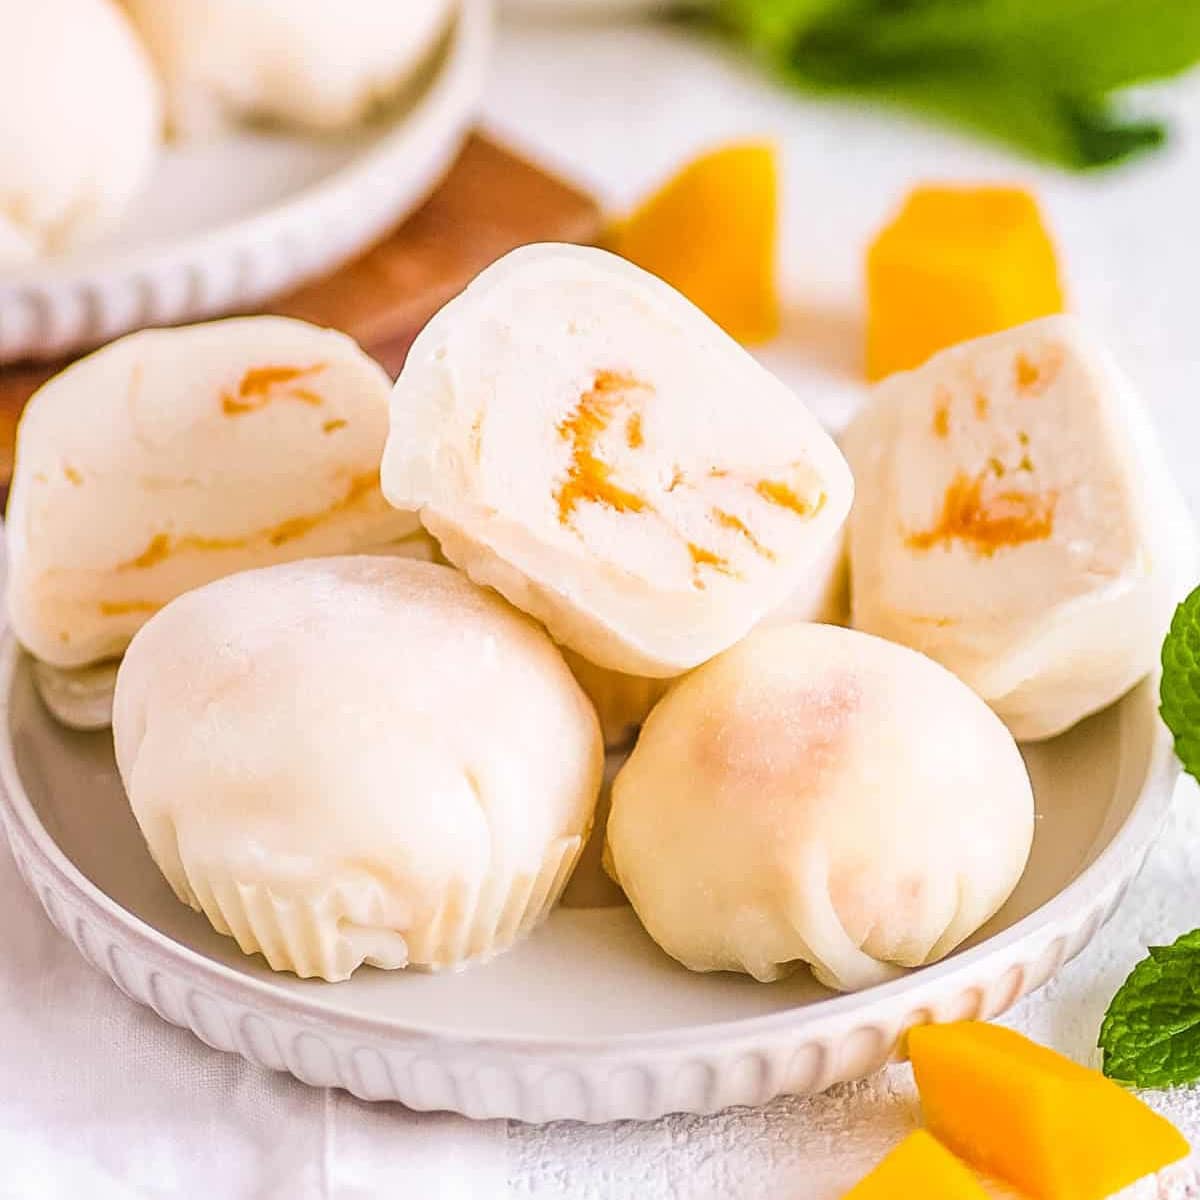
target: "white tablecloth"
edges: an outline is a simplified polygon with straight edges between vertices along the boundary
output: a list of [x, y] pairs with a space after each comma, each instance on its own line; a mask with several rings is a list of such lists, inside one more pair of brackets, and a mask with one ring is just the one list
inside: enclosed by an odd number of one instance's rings
[[[0, 846], [0, 896], [5, 930], [0, 969], [0, 1197], [24, 1200], [180, 1197], [226, 1200], [355, 1200], [368, 1197], [493, 1200], [508, 1196], [703, 1200], [834, 1199], [917, 1122], [909, 1071], [902, 1067], [819, 1097], [704, 1118], [674, 1117], [649, 1125], [531, 1127], [413, 1115], [393, 1105], [368, 1106], [340, 1093], [317, 1091], [212, 1051], [125, 999], [50, 927]], [[858, 273], [864, 241], [910, 182], [928, 178], [1033, 180], [1043, 197], [1064, 253], [1075, 305], [1105, 333], [1149, 398], [1191, 502], [1200, 502], [1200, 474], [1192, 465], [1200, 434], [1200, 240], [1195, 231], [1200, 191], [1200, 79], [1173, 88], [1154, 101], [1178, 114], [1178, 136], [1170, 152], [1118, 173], [1083, 180], [1040, 171], [995, 152], [901, 120], [785, 96], [708, 47], [674, 33], [634, 27], [544, 28], [524, 26], [504, 30], [487, 113], [495, 129], [585, 182], [612, 204], [628, 203], [691, 151], [730, 135], [769, 134], [782, 146], [788, 185], [785, 273], [795, 304], [788, 336], [765, 356], [832, 422], [842, 420], [858, 393]], [[1101, 1013], [1115, 988], [1147, 946], [1200, 924], [1200, 804], [1190, 782], [1178, 794], [1173, 816], [1119, 914], [1086, 953], [1010, 1016], [1012, 1024], [1083, 1061], [1091, 1056]], [[1200, 1088], [1150, 1097], [1200, 1147]], [[1192, 1167], [1140, 1186], [1138, 1195], [1200, 1196]]]

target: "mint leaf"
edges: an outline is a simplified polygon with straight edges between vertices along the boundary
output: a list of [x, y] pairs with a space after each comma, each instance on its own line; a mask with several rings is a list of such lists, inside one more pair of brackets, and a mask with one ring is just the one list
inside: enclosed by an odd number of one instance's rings
[[845, 3], [809, 39], [833, 36], [860, 62], [949, 66], [983, 54], [993, 61], [1003, 60], [1006, 73], [1019, 79], [1052, 82], [1061, 93], [1090, 96], [1186, 70], [1200, 55], [1200, 6], [1193, 0], [1147, 0], [1131, 5], [1128, 0], [980, 0], [875, 2], [869, 20], [864, 9], [855, 15]]
[[867, 101], [895, 105], [995, 140], [1037, 159], [1082, 169], [1109, 165], [1134, 153], [1160, 144], [1167, 134], [1163, 126], [1155, 122], [1125, 122], [1108, 105], [1077, 102], [1037, 87], [1030, 88], [1015, 78], [998, 78], [987, 72], [978, 72], [970, 79], [958, 77], [860, 81], [847, 90]]
[[1200, 929], [1179, 937], [1170, 947], [1150, 947], [1149, 956], [1138, 964], [1111, 1001], [1102, 1025], [1098, 1043], [1103, 1051], [1103, 1071], [1106, 1076], [1123, 1083], [1141, 1087], [1166, 1087], [1191, 1083], [1200, 1079]]
[[1166, 133], [1160, 122], [1125, 119], [1112, 94], [1123, 86], [1177, 74], [1200, 61], [1200, 4], [1195, 0], [945, 0], [717, 0], [715, 19], [731, 37], [752, 49], [781, 76], [798, 87], [897, 105], [1002, 141], [1033, 156], [1078, 169], [1110, 164], [1162, 143]]
[[1162, 648], [1162, 674], [1160, 693], [1162, 718], [1174, 736], [1176, 753], [1186, 771], [1195, 778], [1200, 779], [1200, 588], [1196, 588], [1177, 608]]

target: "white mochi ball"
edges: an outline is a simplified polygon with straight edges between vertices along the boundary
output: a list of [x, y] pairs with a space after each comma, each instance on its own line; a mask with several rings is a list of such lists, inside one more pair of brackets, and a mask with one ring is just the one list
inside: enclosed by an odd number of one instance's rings
[[155, 860], [177, 895], [248, 953], [261, 952], [273, 968], [336, 981], [365, 963], [383, 967], [455, 968], [499, 953], [542, 920], [561, 892], [590, 830], [604, 759], [596, 718], [549, 638], [536, 624], [450, 568], [403, 559], [361, 556], [287, 564], [232, 576], [180, 597], [147, 624], [132, 643], [119, 671], [114, 716], [115, 753], [132, 808]]
[[398, 90], [422, 65], [446, 26], [453, 8], [450, 0], [352, 0], [346, 4], [327, 0], [123, 0], [164, 76], [171, 130], [181, 137], [208, 137], [244, 120], [268, 120], [316, 131], [332, 131], [354, 124]]
[[734, 970], [772, 981], [805, 962], [826, 985], [851, 991], [943, 957], [993, 915], [1012, 891], [1024, 868], [1032, 842], [1034, 807], [1029, 776], [1011, 735], [983, 702], [946, 670], [920, 654], [856, 631], [816, 624], [761, 630], [679, 682], [653, 710], [627, 763], [616, 778], [607, 830], [608, 863], [650, 935], [668, 953], [693, 970]]
[[103, 234], [115, 226], [148, 177], [157, 159], [161, 128], [159, 85], [147, 56], [122, 10], [111, 0], [0, 0], [0, 211], [0, 271], [68, 250]]

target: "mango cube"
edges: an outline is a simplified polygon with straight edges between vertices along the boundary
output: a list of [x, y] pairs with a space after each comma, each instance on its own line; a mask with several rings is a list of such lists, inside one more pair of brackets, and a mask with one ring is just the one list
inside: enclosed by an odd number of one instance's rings
[[907, 1042], [927, 1127], [941, 1141], [971, 1165], [1016, 1186], [1034, 1200], [1098, 1200], [1188, 1154], [1188, 1141], [1167, 1121], [1115, 1083], [1008, 1029], [976, 1021], [914, 1027]]
[[749, 345], [767, 341], [777, 333], [780, 321], [776, 277], [778, 210], [778, 172], [774, 148], [761, 142], [744, 142], [717, 148], [688, 164], [611, 232], [608, 246], [613, 251], [671, 284], [738, 340]]
[[919, 1130], [910, 1135], [883, 1159], [875, 1168], [844, 1196], [843, 1200], [939, 1200], [987, 1200], [987, 1193], [971, 1172], [954, 1156], [925, 1131]]
[[877, 236], [867, 253], [867, 375], [873, 380], [921, 365], [932, 354], [953, 344], [999, 331], [1062, 310], [1064, 302], [1054, 247], [1034, 197], [1024, 189], [1005, 187], [963, 188], [924, 186], [912, 190], [897, 216]]

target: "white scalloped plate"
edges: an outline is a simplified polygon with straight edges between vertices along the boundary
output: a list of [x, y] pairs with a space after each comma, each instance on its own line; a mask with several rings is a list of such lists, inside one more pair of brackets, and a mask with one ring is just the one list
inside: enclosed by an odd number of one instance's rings
[[75, 734], [56, 725], [39, 704], [27, 659], [9, 636], [0, 657], [0, 805], [20, 870], [56, 926], [127, 994], [214, 1046], [317, 1085], [343, 1086], [361, 1098], [398, 1100], [414, 1108], [526, 1120], [652, 1118], [671, 1111], [710, 1112], [733, 1104], [759, 1104], [782, 1092], [810, 1092], [874, 1071], [896, 1052], [902, 1033], [915, 1022], [994, 1016], [1046, 980], [1086, 944], [1123, 896], [1167, 810], [1177, 771], [1169, 737], [1159, 723], [1151, 682], [1070, 732], [1028, 751], [1039, 813], [1032, 860], [1014, 896], [991, 923], [950, 959], [889, 984], [847, 997], [825, 992], [805, 972], [768, 986], [737, 975], [692, 975], [656, 949], [627, 907], [559, 908], [533, 937], [493, 963], [452, 976], [362, 969], [346, 983], [329, 984], [274, 974], [174, 898], [148, 856], [116, 776], [109, 734]]
[[490, 41], [491, 0], [460, 0], [460, 12], [437, 56], [407, 94], [382, 117], [348, 136], [324, 138], [249, 130], [204, 144], [167, 149], [152, 181], [116, 233], [101, 243], [64, 257], [0, 275], [0, 364], [27, 358], [51, 358], [100, 343], [137, 327], [184, 322], [259, 306], [263, 301], [347, 261], [421, 204], [450, 166], [476, 113], [485, 78]]

